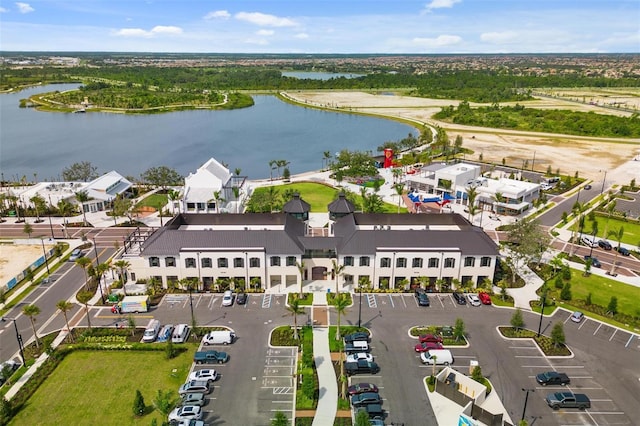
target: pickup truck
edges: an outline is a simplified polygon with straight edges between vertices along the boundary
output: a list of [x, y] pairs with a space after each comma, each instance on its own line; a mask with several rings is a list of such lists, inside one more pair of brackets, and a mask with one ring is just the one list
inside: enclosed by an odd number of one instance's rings
[[226, 352], [221, 352], [213, 350], [206, 351], [200, 351], [195, 353], [194, 358], [194, 362], [197, 364], [206, 364], [217, 363], [221, 364], [228, 361], [229, 357]]
[[345, 370], [347, 375], [364, 374], [375, 374], [379, 372], [380, 368], [377, 363], [364, 360], [359, 360], [356, 362], [349, 362], [345, 363]]
[[539, 384], [543, 386], [550, 385], [560, 385], [564, 386], [565, 385], [570, 384], [570, 379], [565, 373], [561, 373], [550, 371], [551, 372], [546, 372], [536, 375], [536, 380]]
[[560, 408], [578, 408], [582, 410], [586, 409], [591, 407], [590, 401], [588, 397], [584, 394], [575, 394], [571, 392], [555, 392], [547, 395], [545, 399], [547, 403], [552, 409], [556, 410]]

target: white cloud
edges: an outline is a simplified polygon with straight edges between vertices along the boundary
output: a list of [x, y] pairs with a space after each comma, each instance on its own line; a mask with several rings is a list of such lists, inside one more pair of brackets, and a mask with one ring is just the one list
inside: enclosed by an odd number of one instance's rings
[[180, 34], [183, 32], [182, 28], [174, 26], [155, 26], [151, 31], [152, 34], [171, 34], [173, 35]]
[[217, 10], [219, 11], [214, 11], [207, 13], [204, 17], [205, 20], [222, 19], [227, 19], [231, 16], [229, 12], [225, 10]]
[[299, 33], [295, 35], [294, 34], [294, 38], [299, 39], [308, 39], [309, 37], [310, 36], [306, 33]]
[[0, 7], [0, 13], [4, 13], [8, 12], [8, 10], [2, 7]]
[[435, 38], [415, 38], [411, 41], [415, 44], [422, 47], [429, 48], [448, 46], [458, 44], [462, 41], [461, 37], [453, 35], [441, 35]]
[[274, 34], [275, 32], [272, 30], [265, 30], [263, 29], [256, 32], [256, 35], [263, 36], [270, 36]]
[[19, 2], [17, 2], [14, 4], [18, 7], [18, 11], [23, 14], [29, 13], [34, 11], [36, 10], [27, 3]]
[[428, 10], [430, 10], [442, 8], [452, 8], [454, 4], [459, 3], [462, 1], [460, 0], [432, 0], [432, 1], [424, 7]]
[[149, 31], [143, 29], [137, 28], [125, 28], [115, 31], [113, 34], [117, 36], [128, 37], [143, 37], [148, 38], [153, 37], [156, 35], [161, 35], [165, 34], [174, 35], [182, 34], [183, 30], [179, 27], [173, 26], [156, 26]]
[[255, 12], [251, 13], [247, 12], [240, 12], [235, 15], [235, 18], [239, 20], [248, 22], [257, 25], [261, 26], [280, 27], [288, 27], [295, 26], [298, 24], [292, 20], [287, 18], [283, 18], [272, 15]]
[[479, 36], [481, 40], [489, 43], [501, 44], [506, 43], [513, 42], [517, 36], [517, 33], [512, 31], [506, 31], [502, 32], [491, 32], [483, 33]]

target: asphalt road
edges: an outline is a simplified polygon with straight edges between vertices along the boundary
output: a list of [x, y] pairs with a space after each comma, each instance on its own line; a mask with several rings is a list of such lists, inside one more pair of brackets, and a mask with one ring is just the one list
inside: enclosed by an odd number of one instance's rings
[[552, 227], [559, 223], [562, 219], [562, 214], [565, 213], [570, 214], [575, 203], [578, 201], [582, 203], [588, 202], [600, 194], [602, 186], [602, 182], [594, 182], [591, 189], [588, 190], [582, 189], [570, 196], [564, 198], [562, 195], [550, 197], [550, 201], [554, 201], [558, 204], [538, 217], [538, 219], [542, 225]]

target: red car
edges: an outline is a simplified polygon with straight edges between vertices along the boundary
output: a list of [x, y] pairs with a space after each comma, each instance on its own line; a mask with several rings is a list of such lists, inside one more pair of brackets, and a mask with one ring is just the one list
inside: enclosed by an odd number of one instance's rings
[[442, 349], [444, 348], [442, 344], [441, 343], [433, 342], [423, 342], [416, 345], [415, 346], [415, 351], [418, 352], [425, 352], [431, 350], [435, 350]]
[[425, 342], [439, 343], [443, 343], [443, 341], [442, 337], [431, 334], [424, 334], [419, 336], [419, 341], [420, 343]]
[[353, 395], [370, 392], [378, 393], [378, 388], [375, 384], [369, 383], [358, 383], [348, 387], [348, 391], [349, 395]]
[[484, 292], [479, 292], [478, 295], [479, 300], [480, 298], [481, 303], [487, 305], [491, 305], [492, 302], [491, 301], [490, 295]]

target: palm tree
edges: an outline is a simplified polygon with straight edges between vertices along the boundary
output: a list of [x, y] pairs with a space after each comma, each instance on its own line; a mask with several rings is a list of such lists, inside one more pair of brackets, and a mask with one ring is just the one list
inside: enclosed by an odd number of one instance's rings
[[323, 154], [323, 169], [326, 168], [328, 169], [329, 167], [329, 161], [332, 157], [332, 156], [330, 151], [324, 151]]
[[607, 218], [605, 222], [605, 227], [603, 235], [605, 236], [609, 235], [608, 228], [608, 224], [611, 217], [616, 207], [616, 202], [617, 201], [613, 200], [606, 207], [606, 212], [608, 213]]
[[342, 294], [337, 294], [334, 300], [334, 306], [336, 310], [337, 316], [337, 320], [336, 341], [341, 339], [340, 327], [341, 323], [341, 315], [345, 314], [350, 302], [346, 295], [341, 293]]
[[62, 214], [64, 223], [64, 230], [65, 238], [68, 238], [67, 227], [68, 223], [67, 222], [67, 216], [73, 211], [73, 207], [67, 200], [63, 199], [62, 199], [57, 203], [57, 208], [60, 214]]
[[240, 197], [240, 188], [237, 186], [233, 186], [232, 189], [233, 194], [236, 201], [236, 213], [239, 213]]
[[555, 276], [556, 271], [562, 268], [564, 265], [563, 259], [558, 255], [551, 259], [549, 263], [552, 267]]
[[80, 190], [82, 191], [75, 192], [75, 196], [76, 200], [80, 203], [80, 207], [83, 214], [83, 224], [86, 225], [86, 213], [85, 211], [84, 204], [92, 199], [88, 194], [89, 193], [85, 190]]
[[335, 287], [336, 298], [339, 294], [339, 277], [342, 275], [345, 268], [345, 265], [339, 265], [336, 259], [332, 259], [332, 265], [335, 278], [335, 282], [336, 288]]
[[41, 310], [37, 305], [31, 304], [33, 305], [27, 305], [23, 307], [22, 311], [23, 315], [29, 317], [31, 324], [33, 332], [35, 338], [36, 346], [39, 350], [40, 346], [40, 342], [35, 328], [35, 317], [40, 314]]
[[296, 265], [298, 269], [300, 276], [300, 289], [299, 298], [301, 299], [303, 296], [303, 279], [304, 275], [305, 265], [304, 261], [300, 261], [302, 262], [296, 262]]
[[610, 275], [613, 275], [615, 267], [620, 250], [621, 241], [624, 235], [624, 227], [622, 226], [617, 230], [619, 231], [613, 231], [609, 232], [609, 236], [613, 235], [615, 239], [618, 243], [614, 261], [611, 268]]
[[91, 325], [89, 310], [88, 303], [92, 298], [93, 297], [93, 293], [89, 291], [81, 291], [76, 294], [76, 299], [85, 306], [85, 312], [87, 317], [88, 327], [90, 329], [92, 328]]
[[176, 190], [170, 189], [167, 194], [168, 198], [171, 202], [172, 214], [175, 214], [175, 207], [174, 202], [179, 200], [180, 196], [180, 192]]
[[400, 207], [404, 190], [404, 184], [400, 183], [394, 185], [394, 188], [398, 197], [398, 205], [397, 212], [399, 215], [400, 211]]
[[502, 193], [498, 192], [497, 192], [492, 196], [492, 200], [494, 203], [495, 209], [495, 214], [497, 215], [499, 214], [498, 209], [498, 208], [495, 204], [499, 203], [503, 203], [505, 200], [505, 198]]
[[478, 207], [477, 207], [475, 202], [478, 194], [476, 186], [472, 186], [467, 189], [468, 207], [469, 217], [468, 215], [469, 221], [473, 222], [473, 218], [477, 212]]
[[270, 180], [273, 180], [273, 176], [272, 174], [276, 167], [277, 161], [278, 160], [270, 160], [268, 164], [269, 164], [270, 170]]
[[[111, 265], [107, 262], [108, 263], [101, 263], [97, 265], [94, 269], [95, 276], [97, 283], [97, 284], [100, 289], [102, 295], [101, 283], [102, 279], [102, 278], [105, 273], [111, 269]], [[103, 304], [104, 302], [104, 297], [103, 299]]]
[[122, 280], [124, 295], [127, 296], [125, 284], [126, 282], [126, 275], [128, 270], [131, 266], [130, 262], [127, 261], [123, 259], [116, 261], [113, 265], [117, 270], [119, 274], [120, 278], [121, 282]]
[[92, 261], [87, 257], [83, 256], [75, 260], [75, 264], [83, 269], [85, 276], [85, 285], [84, 283], [85, 290], [88, 290], [87, 284], [88, 280], [87, 268], [92, 264]]
[[305, 313], [304, 309], [300, 305], [300, 301], [297, 297], [293, 297], [290, 302], [286, 309], [292, 315], [294, 322], [294, 339], [297, 340], [299, 339], [297, 323], [297, 316]]
[[225, 201], [222, 197], [221, 195], [221, 191], [214, 191], [213, 196], [213, 200], [215, 201], [216, 205], [216, 213], [219, 213], [219, 203]]
[[23, 228], [23, 232], [28, 235], [28, 238], [31, 238], [31, 235], [33, 231], [33, 226], [29, 223], [25, 221]]
[[36, 214], [36, 219], [35, 223], [39, 223], [43, 221], [40, 218], [39, 214], [41, 210], [44, 210], [45, 202], [44, 198], [38, 194], [37, 194], [32, 197], [28, 200], [34, 205], [34, 207]]
[[62, 313], [64, 317], [66, 326], [70, 336], [72, 343], [74, 340], [73, 335], [70, 328], [68, 320], [67, 312], [68, 312], [73, 308], [73, 304], [72, 303], [65, 300], [61, 300], [57, 302], [56, 306]]

